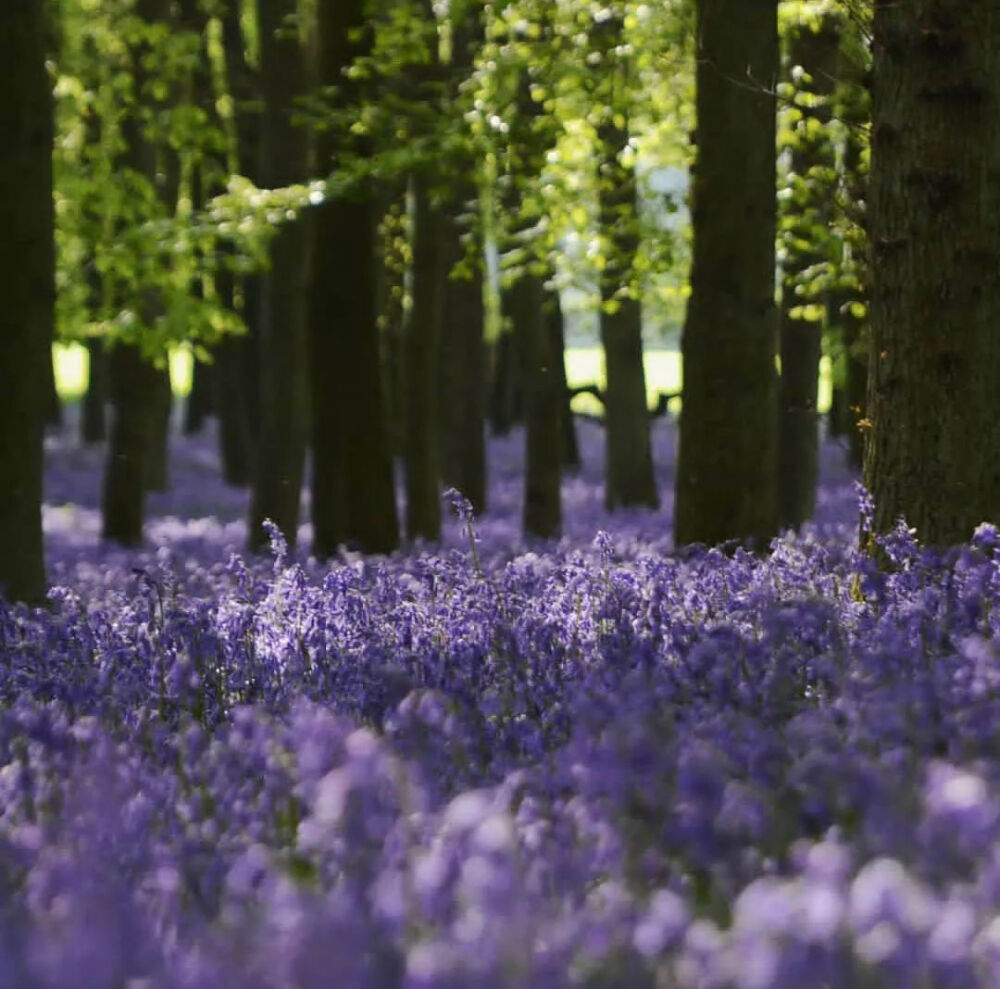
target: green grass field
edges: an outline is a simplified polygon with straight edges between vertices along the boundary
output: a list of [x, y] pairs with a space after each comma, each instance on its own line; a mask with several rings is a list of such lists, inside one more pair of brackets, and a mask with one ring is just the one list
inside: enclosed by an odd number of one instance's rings
[[[54, 349], [57, 386], [63, 399], [74, 400], [81, 396], [85, 387], [87, 375], [87, 352], [81, 345], [57, 345]], [[678, 391], [681, 386], [681, 357], [678, 351], [649, 349], [644, 356], [649, 405], [655, 404], [658, 392]], [[571, 387], [595, 382], [603, 388], [604, 382], [603, 354], [600, 347], [576, 348], [566, 350], [566, 374]], [[174, 393], [185, 397], [190, 389], [192, 360], [190, 351], [181, 347], [170, 355], [170, 367]], [[829, 409], [831, 390], [829, 360], [822, 358], [818, 403], [820, 412]], [[580, 413], [601, 414], [601, 405], [593, 396], [581, 395], [574, 400], [574, 409]]]

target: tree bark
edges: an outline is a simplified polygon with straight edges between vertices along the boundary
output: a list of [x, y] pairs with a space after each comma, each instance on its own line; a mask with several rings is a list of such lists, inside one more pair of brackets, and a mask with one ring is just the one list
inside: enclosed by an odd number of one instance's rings
[[[261, 523], [269, 519], [280, 529], [290, 548], [296, 544], [308, 428], [307, 309], [309, 275], [309, 235], [306, 222], [302, 219], [283, 225], [272, 242], [270, 252], [271, 265], [260, 282], [260, 417], [259, 450], [250, 509], [248, 540], [250, 551], [260, 551], [268, 541]], [[307, 168], [307, 142], [304, 130], [293, 123], [297, 99], [304, 91], [303, 51], [299, 35], [288, 28], [285, 17], [297, 13], [296, 0], [257, 0], [260, 45], [261, 87], [264, 99], [260, 147], [260, 183], [267, 188], [278, 187], [305, 180]]]
[[797, 529], [814, 514], [819, 456], [817, 398], [824, 317], [801, 311], [806, 300], [795, 291], [805, 272], [828, 257], [825, 238], [831, 216], [830, 203], [833, 190], [830, 179], [836, 166], [836, 152], [826, 126], [831, 118], [831, 99], [835, 85], [840, 38], [838, 22], [833, 15], [822, 18], [816, 31], [809, 21], [793, 26], [789, 52], [790, 67], [804, 69], [812, 81], [796, 85], [796, 92], [813, 95], [824, 101], [816, 106], [798, 104], [803, 117], [797, 123], [790, 158], [788, 217], [783, 227], [784, 252], [780, 322], [781, 377], [779, 386], [777, 495], [779, 526]]
[[[450, 411], [443, 421], [443, 458], [442, 471], [444, 482], [467, 496], [477, 514], [485, 510], [487, 499], [485, 431], [486, 401], [486, 360], [482, 270], [478, 257], [472, 264], [472, 270], [448, 277], [445, 289], [441, 365], [443, 406]], [[476, 189], [469, 187], [448, 210], [445, 219], [449, 251], [445, 264], [449, 271], [466, 258], [466, 250], [462, 238], [466, 228], [460, 215], [470, 201], [476, 203]]]
[[553, 291], [549, 316], [547, 323], [551, 337], [552, 352], [556, 355], [554, 365], [555, 377], [553, 386], [558, 394], [563, 396], [560, 406], [560, 419], [562, 435], [562, 446], [561, 463], [564, 469], [572, 471], [581, 466], [581, 461], [565, 365], [565, 330], [560, 298], [558, 291]]
[[406, 532], [409, 539], [439, 540], [441, 523], [441, 437], [439, 381], [439, 368], [446, 279], [444, 248], [444, 213], [433, 200], [429, 180], [422, 173], [413, 176], [413, 274], [412, 307], [404, 329], [404, 466], [406, 497]]
[[682, 342], [684, 392], [681, 418], [675, 501], [675, 540], [678, 545], [695, 542], [716, 543], [736, 539], [766, 545], [777, 529], [775, 505], [777, 385], [774, 362], [777, 338], [775, 287], [776, 137], [774, 87], [778, 64], [777, 0], [700, 0], [697, 10], [697, 162], [692, 178], [693, 250], [690, 297]]
[[[110, 358], [112, 419], [102, 491], [102, 521], [104, 538], [126, 545], [141, 544], [146, 489], [156, 480], [157, 467], [165, 471], [165, 435], [162, 431], [163, 407], [162, 369], [155, 368], [142, 353], [137, 343], [117, 340], [113, 346]], [[133, 106], [122, 122], [123, 151], [121, 157], [122, 165], [140, 174], [155, 188], [157, 184], [157, 150], [144, 131], [140, 118], [139, 106], [152, 100], [147, 90], [148, 69], [145, 63], [149, 43], [143, 41], [132, 49]], [[139, 0], [135, 9], [137, 16], [149, 23], [167, 20], [170, 8], [166, 0]], [[142, 300], [138, 305], [140, 320], [151, 320], [159, 304], [158, 300], [141, 286], [128, 286]], [[154, 452], [159, 458], [158, 465], [153, 464]]]
[[620, 17], [611, 17], [595, 27], [595, 39], [605, 60], [606, 90], [604, 117], [598, 129], [600, 224], [610, 251], [600, 277], [601, 300], [600, 329], [606, 369], [605, 434], [605, 504], [608, 510], [634, 506], [659, 507], [651, 453], [643, 355], [641, 302], [634, 276], [634, 265], [639, 246], [638, 215], [638, 188], [634, 162], [622, 157], [628, 148], [629, 106], [632, 69], [628, 57], [619, 54], [623, 49], [623, 27]]
[[[376, 267], [376, 206], [372, 188], [368, 182], [355, 195], [326, 202], [314, 212], [314, 267], [310, 290], [310, 351], [313, 463], [312, 486], [313, 550], [319, 557], [330, 557], [342, 544], [368, 552], [389, 553], [397, 547], [399, 535], [378, 336]], [[363, 54], [370, 39], [353, 40], [352, 35], [365, 25], [363, 4], [359, 1], [321, 0], [318, 8], [320, 85], [340, 88], [339, 105], [345, 109], [361, 96], [344, 75], [356, 56]], [[345, 138], [330, 134], [322, 136], [319, 147], [321, 171], [329, 170], [346, 157]]]
[[1000, 219], [1000, 129], [995, 126], [1000, 103], [1000, 20], [993, 0], [915, 0], [904, 4], [879, 1], [874, 12], [873, 114], [870, 207], [872, 292], [868, 411], [872, 429], [865, 462], [866, 482], [875, 502], [875, 531], [889, 531], [902, 516], [926, 545], [947, 546], [966, 541], [980, 522], [1000, 523]]
[[560, 318], [558, 293], [545, 288], [545, 280], [539, 273], [525, 273], [512, 288], [515, 313], [524, 339], [526, 376], [525, 387], [526, 444], [523, 528], [527, 535], [543, 538], [557, 538], [561, 532], [561, 483], [564, 446], [563, 419], [566, 407], [565, 390], [560, 389], [558, 367], [564, 356], [555, 351], [553, 321]]
[[46, 29], [43, 4], [35, 2], [0, 5], [0, 63], [5, 67], [0, 86], [0, 271], [2, 305], [0, 309], [0, 563], [0, 596], [41, 604], [45, 587], [41, 515], [46, 362], [51, 360], [54, 320], [54, 223], [52, 185], [53, 106], [51, 84], [46, 68]]
[[81, 420], [81, 439], [86, 445], [102, 442], [106, 439], [106, 405], [109, 399], [109, 377], [107, 349], [103, 339], [88, 339], [86, 345], [88, 356], [88, 372], [87, 387], [83, 398]]

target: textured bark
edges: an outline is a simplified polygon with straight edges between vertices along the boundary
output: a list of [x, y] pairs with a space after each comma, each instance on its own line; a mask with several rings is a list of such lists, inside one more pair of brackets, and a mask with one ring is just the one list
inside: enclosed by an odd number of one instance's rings
[[966, 541], [980, 522], [1000, 523], [1000, 254], [1000, 48], [1000, 20], [994, 0], [914, 0], [905, 4], [881, 1], [875, 5], [870, 223], [872, 294], [868, 408], [873, 433], [866, 453], [865, 480], [874, 499], [876, 531], [888, 530], [902, 516], [926, 545], [946, 546]]
[[86, 345], [88, 356], [88, 369], [87, 388], [83, 398], [81, 420], [81, 439], [86, 444], [92, 444], [104, 441], [106, 437], [106, 406], [109, 399], [109, 376], [107, 350], [103, 340], [89, 339]]
[[[314, 268], [310, 288], [310, 352], [313, 462], [312, 485], [313, 551], [320, 557], [332, 556], [343, 543], [366, 552], [390, 552], [397, 547], [399, 537], [378, 338], [375, 243], [377, 210], [370, 185], [351, 197], [327, 202], [314, 212]], [[365, 23], [363, 3], [321, 0], [318, 8], [320, 85], [340, 87], [342, 104], [346, 106], [359, 95], [344, 79], [344, 71], [367, 42], [355, 42], [351, 35]], [[334, 167], [343, 151], [334, 135], [324, 135], [319, 146], [321, 172]]]
[[676, 483], [675, 540], [678, 545], [695, 542], [716, 543], [734, 539], [764, 544], [775, 534], [776, 418], [777, 413], [775, 271], [775, 102], [773, 93], [778, 61], [776, 0], [703, 0], [698, 4], [696, 97], [698, 155], [692, 183], [693, 252], [690, 297], [682, 342], [684, 389]]
[[631, 64], [627, 56], [622, 55], [623, 30], [620, 18], [606, 19], [595, 32], [595, 39], [606, 60], [607, 83], [605, 117], [599, 128], [599, 199], [601, 228], [611, 250], [600, 278], [601, 299], [600, 329], [606, 369], [605, 416], [605, 504], [608, 509], [635, 506], [659, 507], [652, 460], [643, 355], [641, 302], [632, 286], [634, 265], [639, 243], [638, 220], [638, 188], [634, 163], [621, 159], [628, 143]]
[[40, 604], [45, 586], [41, 521], [43, 428], [45, 409], [46, 361], [50, 361], [54, 321], [54, 269], [52, 177], [53, 110], [50, 78], [45, 68], [46, 38], [42, 3], [0, 4], [0, 62], [4, 67], [0, 91], [0, 253], [0, 409], [0, 596]]
[[802, 273], [826, 258], [825, 244], [816, 242], [816, 227], [825, 229], [831, 217], [831, 184], [810, 170], [834, 170], [836, 163], [836, 150], [825, 126], [831, 118], [831, 99], [835, 84], [840, 39], [837, 19], [831, 15], [819, 21], [818, 31], [808, 22], [793, 26], [789, 49], [789, 66], [803, 68], [812, 82], [797, 84], [797, 91], [819, 96], [824, 102], [816, 107], [800, 106], [802, 118], [796, 126], [795, 144], [790, 154], [790, 185], [793, 195], [787, 202], [793, 215], [783, 231], [785, 254], [782, 269], [782, 299], [780, 315], [781, 378], [779, 383], [777, 497], [779, 526], [797, 529], [813, 515], [818, 474], [819, 420], [816, 406], [824, 319], [792, 311], [805, 302], [795, 291]]
[[[486, 401], [486, 358], [482, 272], [478, 264], [470, 274], [449, 277], [445, 288], [441, 365], [443, 406], [448, 412], [442, 419], [443, 439], [442, 475], [446, 484], [462, 492], [469, 500], [477, 513], [485, 511], [487, 495], [485, 431]], [[466, 250], [462, 240], [464, 225], [460, 214], [468, 198], [460, 197], [445, 217], [449, 251], [447, 266], [449, 270], [465, 258]], [[466, 191], [474, 204], [476, 191], [469, 187]]]
[[[270, 267], [260, 280], [260, 417], [259, 448], [250, 509], [248, 540], [251, 551], [261, 550], [268, 542], [261, 523], [269, 518], [280, 530], [291, 548], [296, 542], [308, 430], [307, 315], [309, 272], [309, 234], [306, 222], [301, 220], [284, 225], [271, 243]], [[296, 14], [296, 0], [257, 0], [260, 45], [261, 87], [264, 99], [260, 146], [260, 181], [264, 187], [279, 187], [305, 179], [308, 160], [305, 130], [293, 123], [297, 100], [305, 86], [302, 45], [297, 33], [287, 29], [286, 16]]]
[[444, 249], [444, 213], [432, 200], [428, 178], [417, 174], [413, 180], [413, 273], [412, 306], [404, 331], [404, 448], [403, 453], [406, 499], [406, 532], [408, 538], [436, 541], [440, 538], [441, 514], [441, 441], [439, 367], [447, 270]]

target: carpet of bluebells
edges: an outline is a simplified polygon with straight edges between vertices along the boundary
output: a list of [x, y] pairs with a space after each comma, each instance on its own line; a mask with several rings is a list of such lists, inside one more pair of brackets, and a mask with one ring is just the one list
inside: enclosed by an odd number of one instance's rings
[[130, 553], [100, 545], [97, 510], [101, 451], [79, 449], [69, 434], [49, 437], [46, 523], [53, 590], [48, 611], [0, 605], [0, 987], [213, 987], [434, 987], [677, 987], [997, 987], [1000, 969], [1000, 533], [983, 525], [970, 545], [943, 558], [922, 551], [902, 527], [882, 547], [893, 565], [880, 572], [855, 548], [859, 499], [838, 447], [827, 443], [816, 522], [759, 557], [738, 549], [673, 551], [668, 533], [674, 428], [666, 422], [654, 434], [664, 509], [606, 516], [601, 508], [601, 429], [581, 424], [585, 467], [565, 482], [566, 538], [536, 545], [519, 537], [520, 437], [491, 443], [492, 512], [474, 521], [454, 496], [444, 543], [377, 559], [346, 554], [331, 566], [288, 551], [275, 533], [269, 558], [243, 558], [245, 494], [221, 486], [211, 438], [175, 441], [174, 493], [153, 498], [146, 548]]

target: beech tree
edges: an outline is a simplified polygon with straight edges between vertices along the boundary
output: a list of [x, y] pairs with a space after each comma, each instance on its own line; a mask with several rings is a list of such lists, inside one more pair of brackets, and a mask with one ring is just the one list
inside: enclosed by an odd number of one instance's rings
[[980, 522], [1000, 522], [1000, 248], [1000, 129], [996, 125], [1000, 96], [1000, 18], [993, 0], [877, 0], [874, 6], [872, 140], [869, 208], [872, 282], [868, 406], [871, 433], [866, 453], [865, 480], [874, 500], [875, 530], [886, 531], [903, 517], [925, 544], [943, 546], [966, 541]]
[[[296, 542], [308, 431], [307, 312], [310, 243], [302, 221], [283, 226], [271, 243], [270, 266], [260, 280], [260, 427], [257, 462], [250, 507], [248, 539], [250, 550], [260, 550], [268, 540], [261, 523], [268, 518], [278, 526], [290, 546]], [[294, 120], [296, 101], [305, 91], [304, 55], [297, 16], [297, 0], [258, 0], [257, 11], [263, 103], [259, 164], [261, 185], [272, 188], [304, 181], [307, 168], [307, 133]]]
[[52, 83], [46, 69], [46, 27], [43, 0], [26, 0], [0, 6], [0, 64], [5, 68], [0, 80], [0, 255], [0, 294], [4, 300], [0, 310], [0, 579], [0, 596], [40, 603], [45, 587], [41, 518], [43, 449], [42, 440], [46, 407], [46, 362], [51, 360], [54, 319], [54, 217], [52, 187], [53, 112]]
[[697, 54], [696, 86], [697, 154], [691, 189], [693, 237], [690, 299], [682, 339], [683, 395], [677, 468], [674, 529], [676, 544], [749, 539], [765, 545], [776, 529], [775, 478], [775, 423], [777, 414], [775, 268], [776, 184], [776, 121], [774, 89], [778, 67], [777, 0], [698, 0], [696, 30]]

